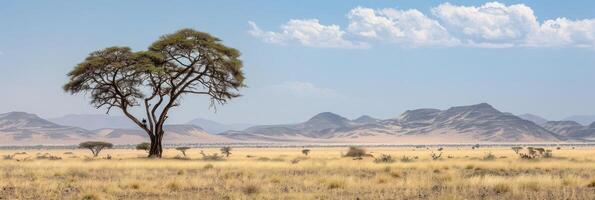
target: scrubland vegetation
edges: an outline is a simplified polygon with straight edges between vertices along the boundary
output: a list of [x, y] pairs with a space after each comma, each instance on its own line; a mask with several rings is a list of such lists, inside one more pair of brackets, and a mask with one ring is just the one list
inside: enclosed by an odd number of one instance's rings
[[366, 148], [309, 148], [306, 156], [302, 148], [244, 148], [234, 147], [228, 158], [220, 148], [186, 149], [184, 159], [175, 159], [183, 154], [175, 149], [165, 149], [163, 159], [146, 159], [146, 152], [137, 150], [105, 149], [95, 159], [92, 153], [84, 149], [56, 150], [0, 151], [0, 199], [309, 199], [557, 199], [595, 199], [595, 149], [591, 148], [551, 148], [549, 156], [536, 156], [528, 160], [524, 154], [530, 155], [528, 148], [520, 149], [517, 154], [512, 148], [445, 148], [439, 151], [435, 148]]

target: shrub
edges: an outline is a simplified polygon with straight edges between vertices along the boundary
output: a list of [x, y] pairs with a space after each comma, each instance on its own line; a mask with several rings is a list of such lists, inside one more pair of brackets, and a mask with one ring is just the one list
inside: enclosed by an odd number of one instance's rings
[[3, 159], [6, 160], [10, 160], [14, 159], [14, 155], [3, 155]]
[[442, 154], [442, 152], [441, 152], [438, 154], [437, 154], [432, 151], [431, 154], [432, 161], [433, 160], [437, 160], [441, 158]]
[[296, 158], [292, 160], [291, 161], [292, 164], [296, 164], [300, 162], [301, 160], [297, 158]]
[[509, 192], [511, 190], [511, 186], [508, 184], [503, 183], [499, 183], [495, 185], [494, 186], [493, 190], [498, 194], [505, 193]]
[[309, 149], [303, 149], [302, 152], [302, 154], [306, 155], [307, 157], [308, 155], [309, 154], [311, 150]]
[[346, 184], [345, 183], [344, 181], [338, 180], [333, 180], [329, 181], [328, 185], [328, 189], [335, 189], [344, 188]]
[[518, 154], [521, 149], [522, 151], [523, 147], [517, 147], [519, 146], [515, 147], [511, 147], [511, 148], [514, 152]]
[[242, 192], [247, 195], [250, 195], [258, 193], [260, 189], [258, 185], [254, 184], [249, 184], [245, 185], [242, 189]]
[[401, 157], [400, 161], [403, 162], [413, 162], [413, 159], [412, 158], [407, 156], [402, 156], [404, 157]]
[[343, 156], [348, 157], [361, 157], [366, 155], [366, 153], [365, 149], [359, 147], [351, 146], [353, 147], [349, 147], [348, 152]]
[[391, 155], [385, 154], [383, 154], [377, 158], [375, 158], [374, 162], [379, 163], [393, 163], [394, 161], [394, 160]]
[[215, 167], [211, 164], [207, 164], [203, 166], [203, 169], [206, 170], [212, 169]]
[[224, 147], [223, 146], [220, 150], [222, 153], [223, 154], [227, 157], [232, 154], [231, 152], [232, 148], [228, 146]]
[[48, 153], [46, 153], [42, 155], [37, 155], [36, 158], [41, 160], [45, 159], [50, 160], [60, 160], [63, 158], [56, 156], [51, 155]]
[[144, 142], [145, 143], [141, 143], [137, 145], [136, 146], [136, 150], [143, 150], [147, 152], [149, 152], [150, 148], [150, 143]]
[[482, 159], [483, 160], [485, 161], [494, 160], [497, 158], [495, 155], [490, 152], [489, 152], [487, 153], [486, 153]]
[[522, 152], [517, 153], [520, 157], [522, 159], [526, 159], [528, 160], [542, 158], [552, 158], [553, 156], [552, 152], [551, 150], [547, 150], [543, 148], [527, 147], [527, 149], [526, 153]]
[[206, 154], [202, 151], [199, 153], [203, 156], [202, 157], [201, 159], [207, 161], [219, 161], [224, 160], [223, 156], [221, 156], [216, 153], [211, 154], [211, 155]]

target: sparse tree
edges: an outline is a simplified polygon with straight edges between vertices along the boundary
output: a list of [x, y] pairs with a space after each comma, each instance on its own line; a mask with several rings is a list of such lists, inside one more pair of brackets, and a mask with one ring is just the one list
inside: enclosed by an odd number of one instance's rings
[[97, 108], [106, 108], [108, 114], [112, 108], [118, 108], [127, 117], [148, 134], [150, 141], [149, 157], [162, 157], [162, 141], [164, 134], [163, 127], [172, 108], [179, 106], [184, 95], [205, 95], [210, 98], [212, 108], [219, 104], [224, 104], [229, 100], [241, 96], [236, 92], [245, 85], [239, 51], [222, 44], [221, 40], [206, 33], [188, 29], [182, 29], [172, 34], [164, 35], [151, 45], [147, 51], [133, 52], [129, 47], [111, 47], [91, 53], [86, 59], [75, 67], [68, 75], [70, 80], [64, 85], [63, 89], [72, 94], [90, 94], [91, 104]]
[[431, 154], [432, 160], [437, 160], [441, 158], [443, 152], [439, 151], [441, 152], [438, 154], [436, 154], [436, 153], [432, 151]]
[[84, 148], [89, 149], [92, 153], [94, 157], [97, 157], [101, 151], [105, 148], [112, 148], [113, 146], [113, 144], [107, 142], [95, 141], [88, 141], [79, 144], [79, 148]]
[[223, 147], [220, 149], [221, 153], [225, 155], [227, 157], [232, 154], [231, 152], [232, 148], [228, 146], [224, 146], [226, 147]]
[[186, 152], [189, 148], [190, 150], [190, 147], [176, 147], [178, 148], [174, 148], [179, 151], [183, 154], [184, 157], [186, 157]]
[[522, 147], [519, 146], [515, 147], [511, 147], [511, 148], [516, 154], [520, 153], [518, 152], [524, 148]]
[[142, 143], [141, 143], [137, 145], [136, 146], [136, 150], [143, 150], [147, 152], [149, 152], [150, 148], [150, 143], [144, 142]]
[[303, 149], [302, 152], [302, 154], [305, 154], [303, 155], [308, 156], [308, 154], [309, 154], [311, 150], [309, 149]]

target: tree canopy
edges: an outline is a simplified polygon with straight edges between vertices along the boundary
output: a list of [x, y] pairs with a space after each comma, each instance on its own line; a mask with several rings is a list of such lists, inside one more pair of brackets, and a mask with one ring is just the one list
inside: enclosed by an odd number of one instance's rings
[[89, 149], [92, 153], [94, 157], [97, 157], [101, 151], [105, 148], [112, 148], [113, 146], [113, 144], [107, 142], [95, 141], [87, 141], [79, 144], [79, 148], [84, 148]]
[[[173, 33], [162, 36], [146, 50], [134, 52], [128, 47], [109, 47], [92, 53], [68, 74], [70, 81], [64, 85], [63, 89], [72, 94], [84, 93], [90, 94], [91, 104], [97, 108], [106, 108], [108, 114], [113, 108], [118, 108], [139, 127], [147, 133], [151, 140], [151, 146], [148, 156], [161, 157], [162, 149], [161, 143], [164, 133], [163, 126], [168, 118], [169, 110], [181, 104], [181, 97], [188, 94], [203, 95], [210, 97], [211, 105], [224, 104], [230, 99], [241, 96], [237, 91], [244, 86], [244, 75], [242, 69], [243, 65], [238, 50], [226, 46], [217, 38], [206, 33], [190, 29], [183, 29]], [[142, 114], [135, 114], [132, 110], [133, 106], [140, 108]]]

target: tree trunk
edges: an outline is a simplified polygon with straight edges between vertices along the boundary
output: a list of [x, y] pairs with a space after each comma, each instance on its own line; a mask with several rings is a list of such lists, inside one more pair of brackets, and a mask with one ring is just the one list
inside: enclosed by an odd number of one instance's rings
[[162, 145], [163, 131], [158, 131], [160, 132], [156, 132], [155, 137], [152, 137], [151, 140], [151, 144], [148, 157], [153, 158], [161, 158], [162, 156]]

